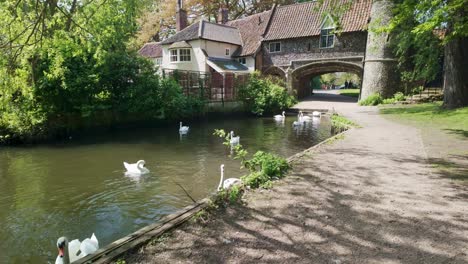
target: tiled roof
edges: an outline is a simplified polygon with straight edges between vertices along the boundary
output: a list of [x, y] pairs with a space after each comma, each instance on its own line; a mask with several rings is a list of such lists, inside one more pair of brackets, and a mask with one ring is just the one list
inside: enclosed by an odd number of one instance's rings
[[170, 45], [169, 48], [169, 49], [182, 48], [191, 48], [192, 46], [185, 41], [179, 41], [181, 42], [176, 42]]
[[162, 57], [162, 47], [160, 42], [149, 42], [151, 43], [146, 43], [138, 52], [141, 56], [149, 58], [153, 58]]
[[176, 43], [174, 42], [187, 41], [196, 39], [200, 38], [198, 37], [199, 27], [200, 23], [196, 22], [180, 31], [176, 33], [176, 34], [161, 42], [162, 45]]
[[242, 45], [242, 43], [239, 31], [237, 28], [221, 24], [212, 23], [207, 21], [200, 21], [201, 25], [201, 29], [200, 36], [204, 39], [211, 40], [239, 45]]
[[162, 42], [163, 45], [183, 41], [188, 41], [196, 39], [204, 39], [222, 42], [229, 43], [237, 45], [242, 45], [240, 34], [238, 29], [230, 26], [219, 24], [213, 23], [206, 21], [202, 20], [193, 24], [177, 33], [171, 37], [167, 39]]
[[[320, 27], [325, 16], [324, 11], [327, 11], [329, 1], [324, 1], [321, 6], [315, 1], [311, 2], [308, 2], [277, 7], [273, 15], [272, 20], [264, 40], [274, 40], [312, 36], [320, 35]], [[372, 1], [370, 0], [342, 0], [343, 4], [353, 1], [352, 5], [344, 14], [341, 18], [340, 24], [342, 28], [342, 32], [349, 32], [365, 30], [369, 20]]]
[[256, 14], [240, 19], [228, 22], [227, 25], [235, 27], [239, 29], [243, 44], [241, 48], [236, 51], [233, 55], [236, 56], [245, 56], [254, 54], [260, 46], [263, 38], [262, 35], [265, 31], [271, 16], [271, 10]]

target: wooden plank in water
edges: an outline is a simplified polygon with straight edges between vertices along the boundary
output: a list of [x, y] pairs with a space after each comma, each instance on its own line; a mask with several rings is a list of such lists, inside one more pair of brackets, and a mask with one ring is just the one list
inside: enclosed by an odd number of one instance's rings
[[73, 264], [96, 263], [107, 263], [129, 250], [146, 242], [183, 223], [192, 217], [193, 215], [207, 206], [210, 199], [206, 198], [177, 212], [166, 216], [160, 222], [144, 227], [139, 230], [108, 245], [100, 249], [93, 254], [85, 257], [73, 262]]

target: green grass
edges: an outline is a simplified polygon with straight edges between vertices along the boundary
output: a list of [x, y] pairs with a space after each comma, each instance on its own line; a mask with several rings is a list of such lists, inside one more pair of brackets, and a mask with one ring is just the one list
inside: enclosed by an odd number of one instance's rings
[[441, 129], [451, 134], [459, 135], [464, 137], [468, 137], [468, 107], [449, 110], [441, 108], [442, 102], [437, 102], [435, 103], [429, 103], [413, 105], [405, 105], [393, 107], [389, 106], [381, 107], [380, 112], [385, 115], [388, 115], [394, 118], [412, 121], [422, 125], [431, 126]]
[[334, 114], [331, 116], [332, 126], [335, 128], [339, 130], [345, 130], [351, 127], [360, 127], [359, 125], [348, 119], [342, 116], [335, 114]]
[[352, 97], [358, 98], [359, 97], [359, 93], [360, 89], [340, 89], [339, 92], [340, 96], [341, 95]]

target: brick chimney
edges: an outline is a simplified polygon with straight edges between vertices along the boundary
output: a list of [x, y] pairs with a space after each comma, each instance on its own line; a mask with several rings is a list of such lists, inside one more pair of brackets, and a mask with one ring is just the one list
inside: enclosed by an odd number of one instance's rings
[[228, 21], [228, 12], [229, 10], [227, 8], [223, 7], [221, 7], [218, 12], [218, 23], [222, 24], [226, 24]]
[[176, 20], [176, 31], [178, 32], [182, 30], [187, 27], [188, 22], [187, 19], [187, 13], [183, 8], [183, 0], [177, 0]]

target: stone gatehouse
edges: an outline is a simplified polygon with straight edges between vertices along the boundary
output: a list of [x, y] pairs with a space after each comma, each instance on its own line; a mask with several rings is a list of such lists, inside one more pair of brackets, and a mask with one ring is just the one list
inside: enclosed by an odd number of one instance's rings
[[[388, 51], [390, 38], [385, 33], [379, 34], [368, 31], [367, 29], [384, 25], [389, 22], [391, 11], [391, 1], [387, 0], [372, 1], [372, 0], [343, 1], [351, 3], [346, 11], [338, 16], [340, 21], [335, 21], [330, 14], [329, 1], [324, 1], [322, 5], [315, 1], [282, 6], [273, 6], [271, 10], [228, 22], [226, 9], [221, 8], [217, 23], [201, 20], [188, 25], [186, 13], [183, 9], [182, 0], [178, 0], [178, 9], [176, 18], [178, 33], [159, 43], [148, 44], [139, 51], [146, 56], [156, 58], [149, 50], [162, 50], [159, 68], [163, 70], [180, 70], [219, 74], [223, 76], [230, 74], [244, 74], [256, 70], [283, 78], [286, 82], [290, 92], [297, 94], [299, 98], [307, 96], [310, 92], [310, 79], [321, 74], [336, 72], [349, 72], [357, 74], [363, 81], [363, 93], [366, 97], [373, 92], [382, 92], [384, 96], [392, 95], [394, 90], [399, 85], [395, 67], [397, 62]], [[161, 46], [157, 49], [152, 46]]]

